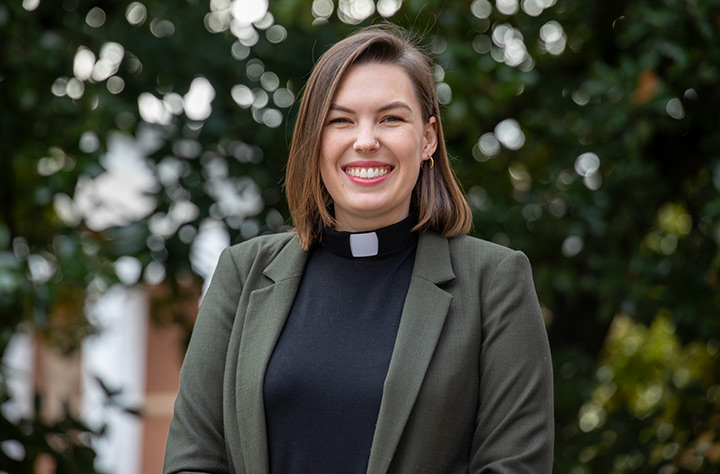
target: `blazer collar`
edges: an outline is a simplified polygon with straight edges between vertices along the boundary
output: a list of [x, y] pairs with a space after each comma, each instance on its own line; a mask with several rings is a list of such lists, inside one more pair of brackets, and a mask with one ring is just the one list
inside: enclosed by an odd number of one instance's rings
[[432, 233], [425, 232], [420, 234], [412, 275], [384, 387], [380, 410], [372, 444], [367, 473], [387, 472], [417, 397], [440, 336], [453, 297], [438, 286], [455, 278], [452, 267], [448, 240]]
[[262, 273], [276, 283], [286, 279], [301, 278], [304, 271], [305, 266], [309, 253], [303, 250], [298, 239], [293, 236], [270, 263], [266, 267]]
[[238, 354], [236, 386], [237, 412], [242, 457], [245, 469], [238, 472], [265, 474], [269, 473], [269, 463], [263, 395], [265, 372], [275, 346], [279, 338], [295, 298], [309, 253], [303, 250], [297, 238], [292, 237], [265, 268], [263, 273], [267, 280], [258, 282], [252, 290], [248, 300]]
[[452, 267], [449, 243], [448, 239], [431, 232], [421, 232], [420, 235], [413, 270], [413, 275], [439, 285], [455, 279], [455, 275]]
[[[387, 472], [431, 360], [453, 297], [438, 286], [456, 278], [452, 269], [448, 240], [432, 233], [420, 232], [412, 275], [384, 387], [378, 419], [373, 439], [367, 472]], [[269, 280], [267, 285], [252, 291], [248, 303], [238, 358], [239, 371], [236, 388], [241, 443], [246, 472], [266, 474], [269, 468], [267, 438], [263, 398], [263, 386], [265, 371], [292, 305], [307, 261], [308, 252], [303, 251], [297, 239], [293, 237], [265, 268], [264, 274]]]

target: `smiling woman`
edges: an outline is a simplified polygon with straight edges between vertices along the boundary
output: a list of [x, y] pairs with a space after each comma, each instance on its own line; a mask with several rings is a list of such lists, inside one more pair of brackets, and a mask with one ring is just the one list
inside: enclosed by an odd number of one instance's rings
[[[389, 170], [390, 177], [362, 192], [365, 197], [371, 194], [380, 195], [383, 190], [398, 191], [398, 182], [410, 185], [409, 201], [417, 215], [415, 230], [432, 230], [445, 237], [467, 233], [471, 225], [471, 213], [449, 165], [446, 153], [436, 92], [429, 60], [396, 29], [384, 26], [364, 30], [336, 44], [318, 61], [308, 82], [300, 108], [288, 162], [286, 191], [297, 234], [304, 248], [308, 248], [320, 236], [323, 226], [336, 228], [336, 219], [343, 219], [343, 208], [337, 216], [338, 203], [334, 201], [333, 191], [347, 191], [346, 186], [337, 187], [322, 164], [343, 136], [345, 140], [357, 138], [351, 145], [356, 158], [372, 152], [389, 160], [400, 146], [407, 146], [406, 133], [414, 134], [414, 151], [403, 151], [399, 157], [414, 153], [417, 166], [413, 173], [407, 165], [395, 172], [388, 162], [378, 159], [369, 160]], [[375, 220], [371, 214], [366, 214], [371, 220], [345, 228], [360, 230], [375, 223], [387, 225], [383, 219]], [[436, 166], [430, 173], [419, 173], [420, 160], [427, 160]], [[363, 166], [346, 165], [348, 175], [362, 173]], [[394, 216], [408, 215], [410, 209], [403, 206], [401, 211], [396, 206]], [[366, 162], [364, 168], [374, 170], [376, 165]], [[403, 139], [387, 138], [391, 132]], [[407, 200], [408, 194], [395, 197]], [[369, 127], [374, 120], [383, 120]]]
[[407, 217], [410, 209], [411, 194], [419, 176], [421, 160], [429, 160], [437, 145], [436, 118], [432, 117], [425, 123], [411, 81], [402, 68], [391, 64], [368, 63], [355, 65], [347, 73], [334, 97], [322, 134], [320, 160], [322, 182], [332, 198], [337, 231], [365, 231], [388, 226]]
[[185, 360], [166, 452], [165, 472], [304, 473], [458, 473], [480, 472], [549, 474], [552, 467], [553, 424], [552, 381], [549, 348], [527, 258], [521, 253], [465, 235], [471, 224], [471, 214], [449, 165], [430, 63], [399, 29], [378, 25], [360, 31], [334, 45], [320, 58], [310, 77], [301, 102], [287, 165], [286, 190], [295, 227], [294, 232], [256, 238], [224, 250], [200, 310]]

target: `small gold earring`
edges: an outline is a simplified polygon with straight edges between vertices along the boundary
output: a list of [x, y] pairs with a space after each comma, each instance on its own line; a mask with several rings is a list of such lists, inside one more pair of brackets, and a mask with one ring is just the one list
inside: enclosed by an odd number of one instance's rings
[[428, 154], [428, 158], [422, 162], [421, 167], [422, 171], [427, 172], [428, 172], [433, 169], [434, 165], [434, 161], [432, 156]]

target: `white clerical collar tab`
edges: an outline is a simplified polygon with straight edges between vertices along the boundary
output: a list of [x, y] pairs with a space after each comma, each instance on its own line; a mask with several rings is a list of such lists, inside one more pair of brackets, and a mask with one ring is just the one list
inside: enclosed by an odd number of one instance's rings
[[365, 257], [378, 255], [379, 249], [379, 243], [377, 235], [375, 232], [350, 234], [350, 247], [353, 257]]

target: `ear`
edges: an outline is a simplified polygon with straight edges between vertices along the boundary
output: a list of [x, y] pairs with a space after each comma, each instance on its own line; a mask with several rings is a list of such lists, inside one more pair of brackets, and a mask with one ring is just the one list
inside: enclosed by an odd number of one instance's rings
[[437, 120], [435, 116], [431, 116], [426, 124], [423, 139], [423, 160], [428, 159], [424, 157], [430, 156], [434, 153], [437, 148], [438, 141]]

